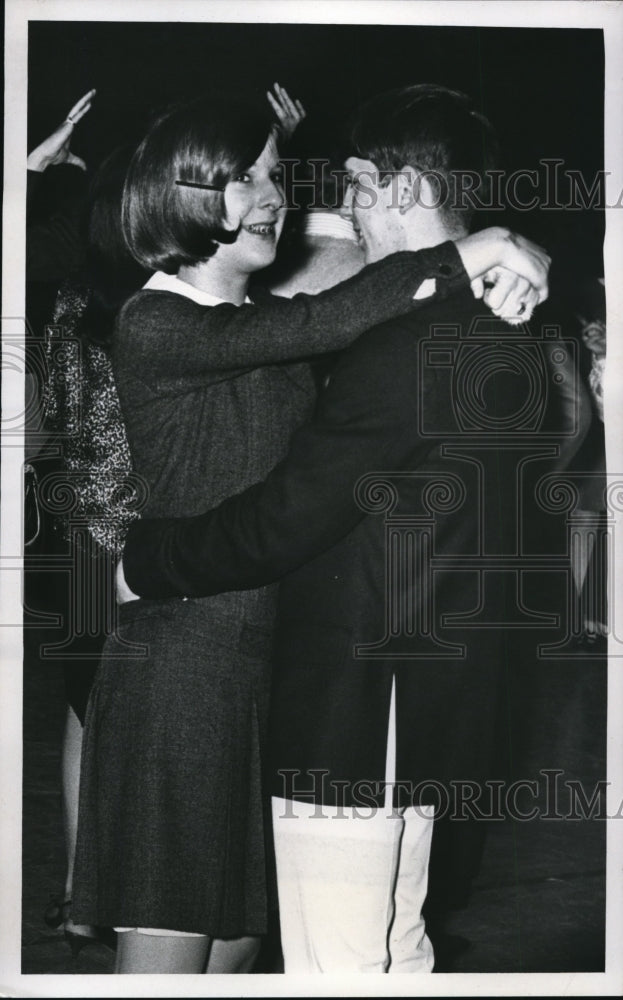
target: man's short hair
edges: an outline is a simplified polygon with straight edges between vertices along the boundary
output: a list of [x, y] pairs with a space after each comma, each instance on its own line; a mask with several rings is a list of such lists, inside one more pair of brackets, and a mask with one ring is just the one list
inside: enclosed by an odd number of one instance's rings
[[[229, 181], [252, 166], [261, 153], [272, 131], [276, 130], [268, 110], [235, 100], [204, 98], [174, 108], [162, 115], [151, 127], [131, 161], [124, 188], [122, 211], [123, 233], [131, 253], [143, 267], [174, 273], [183, 265], [193, 265], [211, 257], [222, 243], [235, 242], [238, 233], [225, 228], [225, 206], [223, 190]], [[211, 185], [220, 191], [178, 185], [176, 181]]]
[[374, 163], [382, 178], [408, 165], [426, 174], [435, 195], [435, 203], [443, 213], [462, 226], [468, 227], [473, 213], [469, 198], [460, 195], [468, 186], [460, 174], [468, 171], [475, 176], [479, 200], [487, 202], [490, 183], [486, 172], [498, 166], [499, 146], [492, 124], [474, 107], [468, 95], [439, 85], [417, 84], [385, 92], [365, 102], [353, 116], [350, 131], [351, 154]]

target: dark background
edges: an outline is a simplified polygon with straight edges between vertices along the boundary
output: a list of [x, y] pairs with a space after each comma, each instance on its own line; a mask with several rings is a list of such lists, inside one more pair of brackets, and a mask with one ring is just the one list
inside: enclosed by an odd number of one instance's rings
[[[31, 22], [29, 40], [29, 150], [51, 132], [77, 99], [93, 86], [98, 92], [91, 111], [78, 127], [72, 148], [93, 167], [116, 145], [135, 136], [159, 108], [174, 100], [203, 93], [214, 87], [261, 94], [277, 80], [304, 103], [310, 118], [333, 124], [364, 98], [388, 88], [415, 82], [436, 82], [468, 92], [499, 131], [506, 169], [535, 169], [543, 158], [562, 158], [564, 169], [581, 170], [590, 188], [596, 171], [603, 169], [604, 48], [601, 30], [392, 26], [186, 23]], [[603, 211], [543, 211], [538, 209], [495, 216], [490, 222], [507, 224], [546, 245], [554, 259], [553, 281], [602, 274]], [[533, 194], [524, 186], [522, 198]]]

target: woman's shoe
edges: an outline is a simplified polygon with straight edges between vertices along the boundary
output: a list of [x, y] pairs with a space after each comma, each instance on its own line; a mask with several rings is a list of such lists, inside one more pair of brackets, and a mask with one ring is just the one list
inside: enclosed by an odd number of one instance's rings
[[89, 944], [95, 943], [100, 939], [95, 935], [79, 934], [71, 930], [65, 929], [64, 934], [65, 939], [71, 949], [72, 957], [76, 959], [82, 949]]
[[72, 927], [70, 914], [72, 899], [63, 899], [59, 896], [51, 896], [50, 902], [44, 913], [44, 922], [54, 930], [64, 926], [64, 937], [71, 950], [72, 955], [75, 959], [84, 947], [91, 943], [96, 943], [100, 939], [98, 933], [84, 933], [78, 932]]
[[47, 926], [54, 929], [58, 928], [68, 920], [71, 906], [71, 900], [67, 899], [63, 900], [61, 896], [51, 895], [49, 903], [44, 912], [44, 920]]

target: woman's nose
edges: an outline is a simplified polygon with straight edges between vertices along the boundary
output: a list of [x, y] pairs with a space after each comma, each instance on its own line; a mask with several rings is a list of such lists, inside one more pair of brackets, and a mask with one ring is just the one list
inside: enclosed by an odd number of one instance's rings
[[275, 210], [281, 207], [285, 204], [285, 197], [283, 189], [280, 183], [274, 180], [270, 179], [265, 184], [261, 194], [261, 204], [271, 208]]

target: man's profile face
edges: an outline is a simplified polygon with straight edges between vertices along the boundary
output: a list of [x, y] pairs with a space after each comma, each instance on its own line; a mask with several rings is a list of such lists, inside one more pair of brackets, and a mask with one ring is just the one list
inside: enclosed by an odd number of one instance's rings
[[371, 161], [352, 156], [346, 160], [344, 166], [348, 174], [348, 183], [341, 211], [342, 216], [351, 220], [358, 236], [360, 245], [364, 251], [366, 263], [370, 263], [407, 247], [406, 234], [396, 198], [396, 190], [391, 178], [380, 182], [377, 168]]

